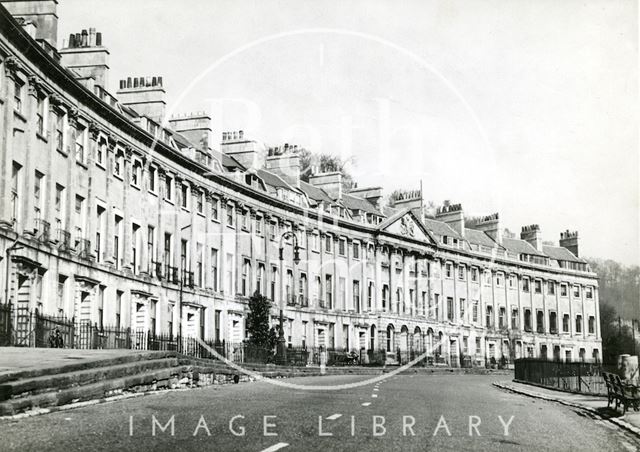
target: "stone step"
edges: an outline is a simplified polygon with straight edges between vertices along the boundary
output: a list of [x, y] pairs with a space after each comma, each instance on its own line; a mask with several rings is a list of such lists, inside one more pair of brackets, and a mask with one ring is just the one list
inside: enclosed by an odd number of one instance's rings
[[181, 380], [185, 378], [190, 369], [186, 365], [152, 370], [145, 372], [97, 382], [80, 386], [71, 387], [58, 391], [51, 391], [8, 400], [0, 403], [0, 416], [8, 416], [39, 408], [44, 408], [63, 405], [78, 402], [105, 398], [138, 387], [144, 387], [149, 390], [168, 388], [178, 385]]
[[[103, 367], [128, 363], [142, 361], [177, 357], [178, 353], [171, 351], [143, 351], [135, 353], [131, 353], [125, 349], [126, 353], [110, 358], [91, 360], [86, 360], [58, 366], [33, 369], [27, 370], [0, 374], [0, 384], [21, 379], [35, 378], [46, 375], [59, 374], [78, 371], [88, 369]], [[73, 350], [68, 350], [71, 355]]]
[[151, 359], [115, 364], [108, 363], [106, 366], [61, 373], [54, 373], [33, 378], [25, 378], [0, 384], [0, 401], [22, 397], [89, 384], [104, 380], [108, 380], [142, 373], [153, 370], [174, 367], [178, 365], [178, 360], [175, 356], [161, 359]]

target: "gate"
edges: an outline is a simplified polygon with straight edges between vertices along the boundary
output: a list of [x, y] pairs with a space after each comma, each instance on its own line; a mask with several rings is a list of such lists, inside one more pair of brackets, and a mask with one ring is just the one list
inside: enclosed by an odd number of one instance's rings
[[12, 304], [0, 304], [0, 346], [7, 346], [11, 344], [12, 330]]

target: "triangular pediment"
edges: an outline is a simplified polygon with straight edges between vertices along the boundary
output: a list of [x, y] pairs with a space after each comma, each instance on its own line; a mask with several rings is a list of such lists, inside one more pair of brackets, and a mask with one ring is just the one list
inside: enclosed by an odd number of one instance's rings
[[428, 243], [435, 243], [424, 227], [415, 215], [409, 210], [399, 213], [388, 219], [380, 226], [380, 231], [399, 236], [403, 236], [415, 240]]

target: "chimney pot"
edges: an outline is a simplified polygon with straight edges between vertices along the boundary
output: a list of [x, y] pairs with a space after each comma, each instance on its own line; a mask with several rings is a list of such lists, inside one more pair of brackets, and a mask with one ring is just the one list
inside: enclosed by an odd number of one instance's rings
[[102, 46], [102, 34], [101, 32], [97, 32], [96, 35], [96, 46]]

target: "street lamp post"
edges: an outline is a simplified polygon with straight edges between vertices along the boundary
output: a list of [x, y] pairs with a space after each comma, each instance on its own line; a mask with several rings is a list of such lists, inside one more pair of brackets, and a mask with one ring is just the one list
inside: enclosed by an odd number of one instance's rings
[[281, 297], [279, 317], [279, 334], [277, 344], [277, 362], [281, 364], [286, 364], [286, 352], [287, 354], [286, 340], [284, 336], [284, 328], [283, 309], [285, 301], [285, 296], [282, 295], [284, 291], [284, 268], [283, 264], [284, 260], [284, 241], [292, 238], [294, 247], [293, 250], [293, 261], [295, 265], [298, 265], [300, 261], [299, 252], [299, 247], [296, 234], [292, 231], [286, 231], [281, 235], [279, 246], [280, 275], [281, 283], [280, 287], [281, 293]]

